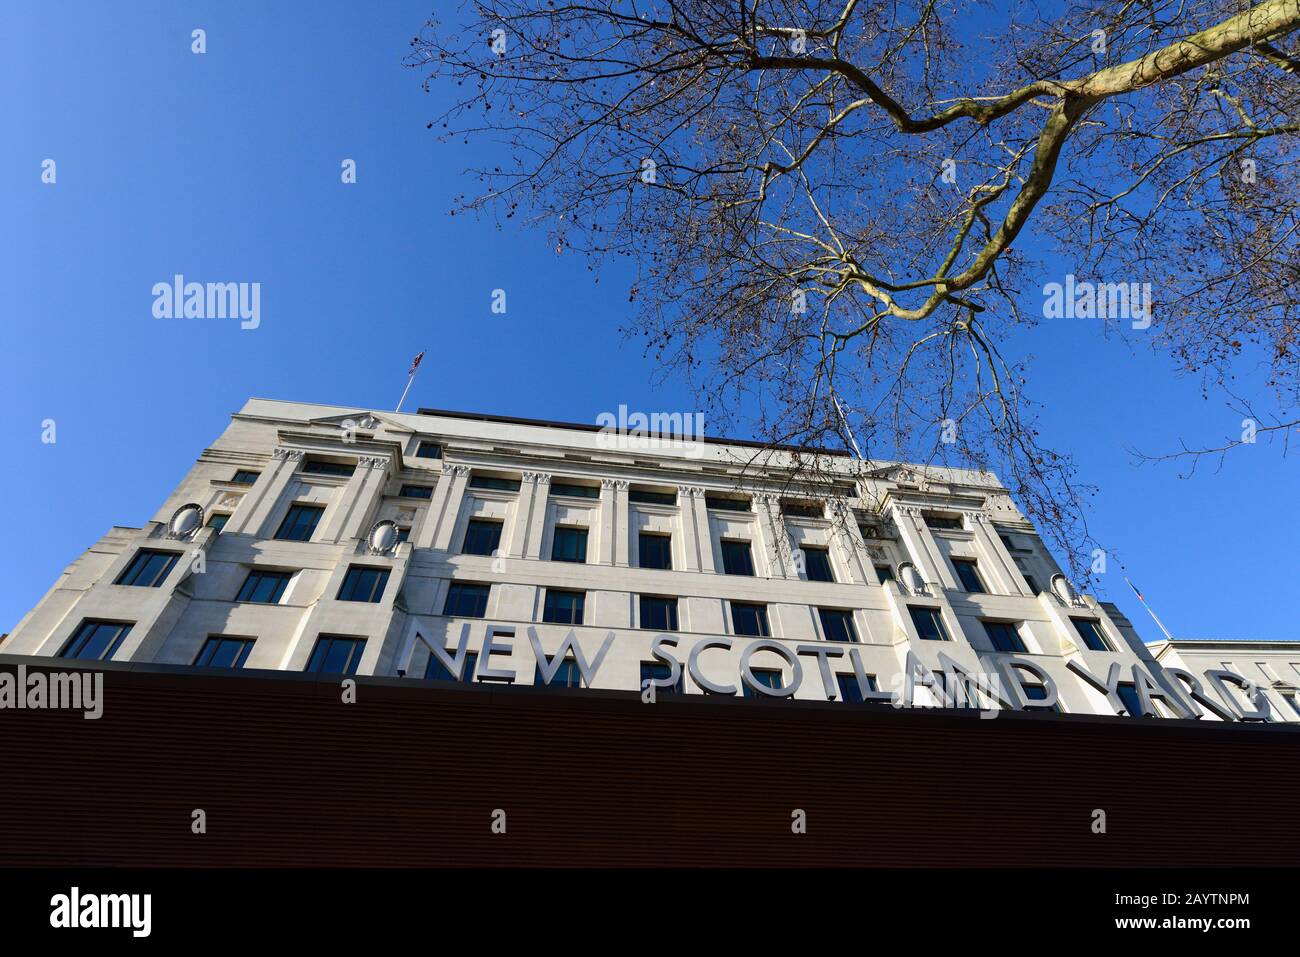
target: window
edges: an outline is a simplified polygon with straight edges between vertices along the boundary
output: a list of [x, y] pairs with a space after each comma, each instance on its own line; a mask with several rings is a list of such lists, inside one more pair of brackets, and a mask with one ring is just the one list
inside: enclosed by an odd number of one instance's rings
[[1088, 649], [1098, 651], [1114, 651], [1113, 647], [1102, 631], [1099, 622], [1093, 619], [1072, 618], [1072, 623]]
[[758, 637], [770, 637], [766, 605], [732, 602], [731, 607], [733, 630], [736, 635]]
[[815, 503], [782, 501], [780, 506], [782, 514], [789, 517], [797, 517], [821, 519], [825, 517], [825, 511], [824, 506]]
[[964, 590], [970, 593], [985, 593], [986, 589], [977, 571], [977, 564], [975, 560], [953, 558], [952, 563]]
[[587, 554], [587, 529], [578, 527], [558, 526], [554, 530], [551, 560], [578, 563], [585, 563]]
[[366, 644], [365, 639], [338, 636], [322, 635], [318, 639], [305, 670], [312, 673], [355, 675]]
[[960, 517], [937, 515], [925, 512], [924, 517], [925, 524], [931, 529], [946, 530], [962, 530], [964, 526]]
[[490, 588], [490, 585], [464, 582], [452, 582], [444, 606], [443, 615], [451, 617], [485, 618]]
[[559, 664], [549, 683], [544, 682], [539, 662], [535, 669], [533, 681], [534, 686], [579, 688], [583, 686], [582, 676], [575, 660], [571, 657], [566, 657]]
[[473, 682], [477, 660], [477, 653], [467, 652], [462, 665], [462, 674], [459, 678], [450, 672], [438, 657], [431, 652], [424, 675], [425, 679], [448, 681], [456, 681]]
[[260, 570], [255, 568], [248, 575], [235, 600], [241, 602], [278, 603], [292, 577], [292, 572]]
[[432, 459], [438, 459], [442, 457], [442, 447], [439, 443], [427, 441], [420, 441], [417, 447], [416, 457]]
[[804, 557], [805, 568], [807, 579], [811, 581], [828, 582], [835, 582], [828, 549], [819, 547], [801, 547], [801, 551]]
[[1023, 574], [1024, 579], [1035, 596], [1041, 594], [1041, 589], [1040, 587], [1032, 576], [1028, 574]]
[[208, 638], [194, 662], [194, 666], [235, 669], [242, 668], [254, 644], [254, 639], [243, 639], [216, 636]]
[[237, 470], [232, 479], [235, 484], [251, 485], [255, 483], [260, 474], [259, 472], [248, 470]]
[[705, 494], [706, 508], [727, 511], [747, 512], [751, 510], [751, 499], [747, 497], [734, 497]]
[[304, 464], [302, 468], [303, 473], [346, 477], [355, 474], [355, 463], [342, 463], [309, 458]]
[[[1043, 707], [1033, 703], [1047, 700], [1047, 690], [1044, 685], [1037, 683], [1025, 683], [1021, 685], [1026, 699], [1027, 707], [1034, 708], [1041, 708]], [[1044, 709], [1057, 712], [1061, 712], [1061, 708], [1058, 703]]]
[[856, 642], [857, 638], [853, 622], [853, 612], [845, 610], [820, 608], [817, 611], [821, 623], [823, 634], [826, 640], [844, 642]]
[[720, 544], [723, 560], [724, 574], [754, 576], [754, 569], [750, 548], [750, 543], [746, 541], [723, 539]]
[[85, 620], [79, 627], [60, 652], [58, 657], [100, 660], [107, 660], [111, 658], [131, 629], [132, 623], [113, 622], [96, 620]]
[[401, 486], [399, 493], [399, 497], [423, 499], [431, 499], [433, 488], [430, 486], [426, 486], [405, 484]]
[[1116, 692], [1122, 703], [1122, 713], [1126, 713], [1130, 716], [1143, 717], [1143, 710], [1135, 684], [1122, 682], [1117, 685]]
[[408, 541], [410, 536], [411, 528], [410, 526], [397, 526], [397, 542], [399, 543]]
[[469, 484], [471, 488], [516, 492], [520, 490], [520, 480], [514, 479], [477, 475], [472, 477]]
[[543, 621], [548, 623], [571, 624], [583, 624], [585, 592], [578, 592], [548, 589], [545, 596]]
[[1295, 694], [1284, 696], [1288, 704], [1297, 715], [1300, 716], [1300, 697]]
[[592, 499], [599, 498], [600, 492], [598, 487], [566, 483], [553, 483], [550, 487], [550, 495], [557, 496], [590, 498]]
[[640, 613], [640, 628], [664, 631], [676, 631], [678, 628], [677, 599], [671, 597], [643, 596], [639, 597]]
[[462, 551], [466, 554], [489, 556], [498, 549], [502, 533], [503, 523], [499, 521], [480, 519], [471, 519], [466, 530]]
[[892, 566], [888, 564], [877, 564], [874, 566], [878, 581], [882, 585], [887, 581], [895, 580], [895, 574]]
[[363, 566], [350, 566], [347, 572], [337, 597], [340, 601], [354, 601], [376, 603], [381, 601], [390, 573], [389, 569]]
[[939, 610], [935, 608], [909, 606], [909, 613], [920, 638], [924, 640], [950, 641], [943, 624]]
[[213, 513], [209, 518], [206, 524], [210, 527], [214, 528], [219, 534], [224, 527], [230, 517], [230, 513]]
[[676, 494], [672, 492], [666, 492], [638, 489], [630, 489], [628, 494], [629, 502], [634, 503], [670, 506], [676, 505]]
[[180, 558], [179, 553], [143, 549], [138, 551], [128, 566], [116, 580], [115, 584], [122, 585], [148, 587], [159, 587]]
[[671, 542], [671, 535], [657, 534], [641, 532], [638, 537], [639, 566], [643, 568], [663, 569], [668, 570], [672, 568]]
[[999, 538], [1005, 547], [1010, 551], [1014, 551], [1016, 547], [1012, 539], [1007, 534], [999, 533]]
[[289, 510], [276, 533], [275, 538], [280, 540], [303, 541], [309, 541], [324, 511], [324, 507], [312, 505], [294, 504]]
[[[856, 675], [855, 674], [836, 674], [836, 681], [840, 697], [843, 702], [851, 704], [862, 704], [866, 702]], [[878, 691], [875, 675], [865, 675], [868, 691]]]
[[[671, 668], [669, 664], [657, 662], [640, 662], [640, 681], [639, 690], [645, 690], [648, 681], [667, 681], [671, 675]], [[669, 685], [656, 685], [655, 694], [684, 694], [684, 671], [680, 671], [676, 683]]]
[[[769, 669], [751, 668], [752, 677], [760, 684], [771, 689], [783, 689], [782, 672], [776, 669]], [[769, 697], [755, 690], [748, 682], [742, 682], [744, 698], [765, 698]]]
[[983, 626], [995, 650], [1002, 652], [1015, 653], [1022, 653], [1027, 651], [1015, 625], [1007, 622], [983, 621]]

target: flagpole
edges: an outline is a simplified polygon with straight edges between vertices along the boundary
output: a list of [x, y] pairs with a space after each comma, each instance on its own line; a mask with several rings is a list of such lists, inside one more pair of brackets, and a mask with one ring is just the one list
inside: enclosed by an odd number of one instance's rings
[[1163, 624], [1153, 610], [1147, 603], [1145, 599], [1129, 579], [1125, 576], [1124, 580], [1134, 592], [1146, 609], [1156, 623], [1169, 641], [1175, 641], [1174, 637]]
[[400, 412], [401, 407], [408, 393], [415, 376], [414, 371], [408, 376], [408, 380], [406, 386], [396, 407], [395, 412]]

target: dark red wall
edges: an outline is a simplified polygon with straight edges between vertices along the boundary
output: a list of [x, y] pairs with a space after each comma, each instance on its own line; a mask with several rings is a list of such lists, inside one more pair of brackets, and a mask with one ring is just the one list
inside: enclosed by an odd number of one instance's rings
[[[0, 711], [0, 865], [806, 865], [1290, 865], [1300, 858], [1300, 829], [1294, 826], [1300, 728], [1017, 714], [982, 720], [972, 714], [695, 697], [647, 705], [631, 694], [446, 686], [361, 678], [358, 704], [342, 705], [337, 681], [321, 682], [307, 676], [117, 668], [105, 672], [105, 714], [93, 722], [74, 712]], [[191, 834], [191, 810], [206, 810], [208, 833]], [[807, 812], [807, 834], [791, 834], [791, 810]], [[1107, 813], [1108, 834], [1091, 833], [1093, 808]], [[491, 813], [506, 810], [507, 834], [490, 833]]]

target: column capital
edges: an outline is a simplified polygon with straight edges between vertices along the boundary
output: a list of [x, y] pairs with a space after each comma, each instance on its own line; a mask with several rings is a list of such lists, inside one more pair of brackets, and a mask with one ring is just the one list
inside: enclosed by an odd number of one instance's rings
[[626, 480], [618, 479], [604, 478], [601, 480], [602, 488], [607, 488], [615, 490], [626, 490], [630, 483]]
[[703, 487], [687, 485], [679, 485], [677, 488], [679, 496], [694, 497], [702, 497], [705, 493]]
[[301, 459], [304, 454], [303, 450], [281, 446], [277, 446], [273, 450], [272, 454], [273, 458], [287, 460], [291, 461]]
[[551, 480], [551, 474], [543, 472], [527, 471], [522, 473], [523, 480], [531, 483], [542, 484], [549, 484]]

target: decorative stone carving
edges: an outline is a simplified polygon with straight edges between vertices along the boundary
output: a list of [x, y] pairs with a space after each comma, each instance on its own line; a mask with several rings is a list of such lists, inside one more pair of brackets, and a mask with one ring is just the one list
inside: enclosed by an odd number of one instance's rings
[[629, 481], [618, 479], [603, 478], [601, 481], [602, 487], [615, 490], [626, 490], [629, 485]]
[[367, 544], [371, 554], [386, 554], [392, 551], [398, 541], [398, 533], [396, 524], [390, 520], [383, 520], [375, 523], [367, 537]]
[[226, 492], [221, 495], [218, 505], [222, 507], [237, 507], [244, 497], [241, 493]]
[[284, 447], [276, 447], [272, 453], [274, 458], [290, 461], [294, 461], [302, 458], [304, 454], [303, 450]]
[[204, 511], [201, 506], [196, 503], [188, 503], [175, 510], [168, 524], [167, 537], [174, 539], [183, 540], [191, 538], [198, 529], [202, 527], [204, 518]]
[[690, 497], [702, 497], [705, 493], [703, 488], [698, 486], [678, 485], [678, 492], [679, 496]]
[[387, 468], [391, 460], [385, 456], [360, 456], [357, 463], [362, 467], [367, 468]]
[[462, 464], [445, 465], [443, 471], [454, 477], [466, 475], [470, 472], [470, 468]]
[[522, 473], [524, 481], [540, 484], [548, 484], [551, 477], [549, 473], [529, 471]]

